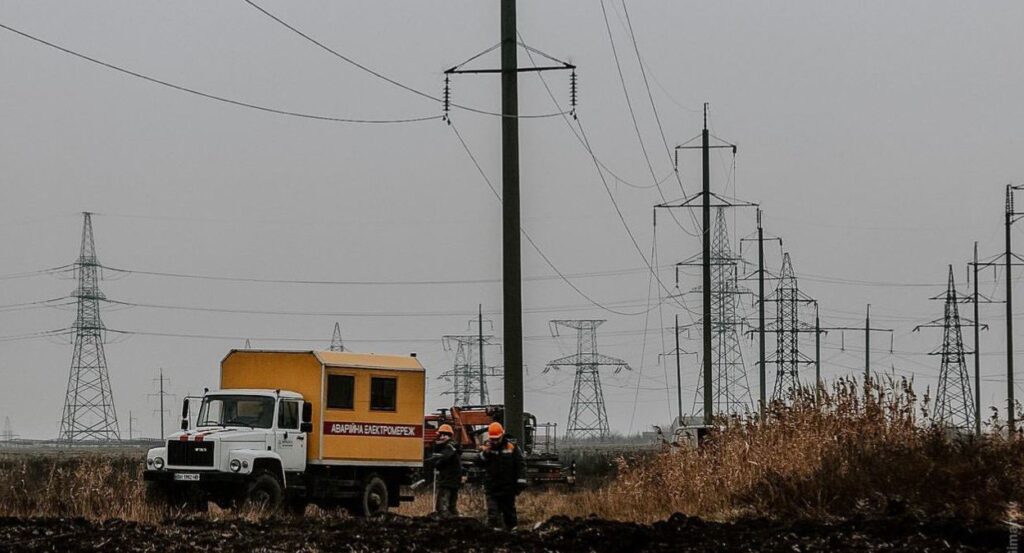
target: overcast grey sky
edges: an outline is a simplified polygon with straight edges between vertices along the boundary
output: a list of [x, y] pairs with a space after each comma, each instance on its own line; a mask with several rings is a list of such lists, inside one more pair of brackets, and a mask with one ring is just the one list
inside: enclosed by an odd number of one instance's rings
[[[419, 313], [403, 317], [243, 315], [135, 307], [104, 309], [105, 324], [119, 330], [238, 337], [242, 340], [146, 336], [117, 337], [106, 349], [122, 433], [131, 410], [140, 433], [157, 434], [153, 378], [164, 368], [178, 397], [217, 384], [219, 360], [250, 336], [255, 347], [326, 347], [337, 319], [351, 349], [420, 354], [430, 376], [428, 406], [442, 407], [445, 383], [435, 379], [453, 360], [440, 335], [463, 332], [481, 302], [500, 332], [500, 207], [448, 126], [438, 120], [398, 125], [354, 125], [274, 115], [215, 102], [125, 76], [0, 30], [0, 230], [0, 275], [70, 264], [77, 255], [82, 210], [92, 211], [100, 260], [108, 266], [146, 271], [300, 280], [489, 280], [471, 285], [342, 286], [244, 283], [107, 273], [102, 288], [109, 298], [136, 303], [273, 311]], [[689, 2], [647, 0], [626, 3], [667, 140], [673, 146], [699, 133], [701, 102], [710, 101], [712, 133], [740, 145], [733, 179], [729, 155], [715, 153], [714, 189], [762, 203], [767, 233], [783, 237], [804, 291], [820, 300], [826, 325], [858, 325], [869, 301], [879, 324], [895, 327], [897, 355], [888, 355], [888, 340], [876, 338], [875, 366], [915, 376], [920, 389], [935, 384], [939, 359], [923, 355], [941, 343], [938, 331], [910, 332], [914, 325], [941, 316], [942, 304], [927, 300], [943, 288], [904, 284], [943, 283], [951, 262], [961, 285], [974, 239], [985, 257], [1002, 250], [1003, 185], [1023, 182], [1024, 56], [1021, 2]], [[282, 109], [355, 119], [438, 116], [441, 106], [364, 73], [306, 42], [240, 0], [217, 2], [102, 1], [83, 3], [7, 0], [0, 4], [0, 23], [111, 63], [205, 92]], [[556, 266], [590, 297], [628, 312], [645, 311], [660, 299], [585, 150], [561, 118], [522, 120], [523, 225]], [[603, 377], [612, 429], [633, 432], [668, 419], [675, 379], [657, 355], [671, 347], [671, 303], [646, 315], [622, 316], [599, 310], [556, 277], [524, 283], [528, 410], [564, 428], [573, 376], [565, 371], [542, 374], [544, 363], [573, 349], [573, 340], [548, 338], [548, 318], [607, 318], [599, 339], [603, 353], [627, 359], [635, 370]], [[498, 42], [498, 1], [294, 3], [264, 0], [264, 7], [348, 56], [417, 89], [440, 95], [443, 70]], [[601, 161], [637, 189], [608, 177], [612, 193], [645, 256], [652, 251], [651, 206], [661, 201], [630, 118], [599, 2], [519, 2], [519, 26], [525, 43], [579, 66], [580, 121]], [[54, 437], [58, 430], [71, 346], [37, 339], [0, 342], [0, 411], [23, 437]], [[659, 179], [671, 170], [618, 0], [604, 3], [643, 142]], [[494, 183], [500, 184], [500, 139], [498, 118], [455, 110], [451, 118]], [[1005, 395], [1001, 306], [985, 306], [982, 319], [993, 326], [983, 339], [984, 403], [1002, 405]], [[0, 336], [69, 327], [74, 310], [51, 307], [0, 312]], [[0, 306], [65, 296], [74, 282], [45, 276], [0, 281]], [[861, 372], [860, 338], [831, 333], [824, 339], [825, 377]], [[452, 84], [455, 102], [497, 111], [498, 78], [460, 75]], [[698, 242], [661, 217], [657, 235], [657, 264], [667, 265], [697, 252]], [[521, 77], [521, 114], [544, 114], [556, 109], [535, 75]], [[524, 243], [524, 275], [550, 278], [552, 270]], [[689, 192], [699, 181], [698, 156], [682, 155], [681, 178]], [[734, 244], [753, 230], [752, 212], [731, 213]], [[558, 102], [568, 102], [568, 75], [545, 75]], [[696, 359], [685, 363], [684, 405], [693, 405]], [[660, 185], [667, 198], [682, 195], [674, 178]], [[753, 385], [754, 343], [744, 340]], [[982, 280], [986, 294], [996, 289], [991, 271]], [[318, 339], [319, 343], [284, 342], [275, 338]], [[658, 273], [672, 287], [671, 268]], [[698, 280], [684, 275], [683, 290]]]

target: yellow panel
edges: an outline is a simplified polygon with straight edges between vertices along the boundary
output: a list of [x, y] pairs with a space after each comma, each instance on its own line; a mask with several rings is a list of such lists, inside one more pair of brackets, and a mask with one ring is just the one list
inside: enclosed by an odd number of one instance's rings
[[[327, 368], [327, 374], [343, 374], [355, 376], [354, 409], [327, 409], [324, 416], [324, 460], [383, 461], [421, 461], [423, 457], [422, 431], [424, 408], [425, 376], [423, 369], [416, 371], [406, 370], [336, 368]], [[397, 403], [395, 411], [370, 411], [370, 379], [374, 377], [397, 378]]]

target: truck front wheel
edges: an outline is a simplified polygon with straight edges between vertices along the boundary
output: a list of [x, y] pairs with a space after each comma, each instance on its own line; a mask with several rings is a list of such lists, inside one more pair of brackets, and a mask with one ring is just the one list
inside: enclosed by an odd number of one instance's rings
[[388, 487], [382, 478], [375, 474], [372, 474], [365, 479], [360, 495], [357, 499], [354, 511], [358, 516], [370, 517], [386, 513], [389, 505], [389, 498]]
[[283, 498], [283, 490], [279, 481], [276, 477], [269, 473], [264, 472], [253, 477], [249, 482], [246, 491], [243, 503], [244, 507], [265, 510], [272, 513], [277, 511], [281, 506]]

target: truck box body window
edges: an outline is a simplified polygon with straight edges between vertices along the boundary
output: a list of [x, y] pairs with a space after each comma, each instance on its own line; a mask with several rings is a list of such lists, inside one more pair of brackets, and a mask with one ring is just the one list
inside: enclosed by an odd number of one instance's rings
[[329, 375], [327, 385], [327, 407], [333, 409], [353, 409], [354, 405], [354, 377], [349, 375]]
[[278, 428], [291, 430], [299, 428], [299, 403], [295, 401], [281, 401], [279, 411], [278, 424]]
[[389, 378], [373, 377], [371, 380], [371, 388], [370, 409], [377, 411], [396, 411], [397, 389], [397, 378]]
[[273, 421], [274, 406], [275, 400], [270, 397], [217, 395], [204, 398], [197, 420], [197, 426], [247, 426], [255, 428], [271, 428]]

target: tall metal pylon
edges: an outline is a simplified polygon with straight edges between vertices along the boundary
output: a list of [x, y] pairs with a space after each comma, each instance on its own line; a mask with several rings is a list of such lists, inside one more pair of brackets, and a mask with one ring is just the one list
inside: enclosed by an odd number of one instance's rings
[[74, 337], [74, 346], [58, 440], [68, 442], [99, 441], [120, 441], [120, 435], [104, 350], [104, 327], [100, 315], [99, 302], [105, 298], [99, 288], [99, 263], [97, 259], [90, 212], [84, 215], [80, 255], [74, 266], [78, 285], [72, 296], [77, 298], [77, 314], [72, 329]]
[[964, 322], [971, 326], [975, 322], [960, 318], [958, 304], [974, 301], [972, 296], [958, 294], [955, 285], [952, 264], [948, 270], [948, 281], [946, 293], [930, 298], [944, 301], [944, 317], [915, 327], [914, 331], [931, 327], [943, 329], [943, 340], [940, 349], [929, 353], [941, 357], [938, 382], [933, 411], [933, 418], [941, 425], [969, 432], [973, 431], [977, 415], [965, 356], [974, 353], [966, 350], [963, 343], [962, 326]]
[[778, 285], [772, 296], [765, 301], [776, 302], [776, 315], [774, 323], [766, 323], [766, 332], [776, 333], [776, 353], [766, 361], [774, 361], [776, 368], [776, 377], [772, 396], [772, 400], [784, 400], [794, 391], [800, 389], [801, 383], [799, 372], [800, 365], [813, 365], [816, 361], [799, 351], [799, 337], [801, 333], [816, 332], [811, 326], [800, 321], [799, 308], [800, 303], [811, 304], [814, 300], [800, 291], [789, 253], [784, 252]]
[[553, 336], [558, 336], [559, 327], [575, 329], [577, 340], [577, 353], [551, 361], [546, 366], [543, 372], [567, 366], [575, 367], [574, 385], [565, 437], [569, 439], [592, 438], [606, 438], [610, 432], [599, 372], [601, 366], [614, 367], [616, 374], [623, 369], [632, 370], [626, 361], [598, 353], [596, 333], [598, 328], [606, 320], [553, 320], [549, 322]]
[[[738, 314], [737, 309], [740, 295], [749, 292], [740, 288], [738, 282], [739, 265], [744, 261], [732, 251], [725, 214], [725, 207], [719, 205], [716, 209], [711, 248], [711, 278], [712, 380], [712, 406], [715, 415], [744, 414], [752, 409], [752, 400], [739, 337], [741, 329], [746, 323]], [[704, 395], [705, 378], [699, 379], [694, 404], [694, 414], [702, 413], [701, 402]]]
[[441, 374], [438, 378], [450, 382], [451, 386], [444, 394], [453, 396], [453, 405], [460, 406], [477, 404], [485, 405], [491, 402], [487, 382], [487, 377], [499, 377], [503, 376], [499, 366], [486, 364], [485, 350], [489, 346], [501, 347], [493, 334], [484, 334], [482, 329], [485, 322], [482, 318], [471, 321], [470, 326], [474, 324], [479, 325], [476, 334], [456, 335], [447, 335], [442, 338], [444, 350], [456, 352], [452, 369]]
[[343, 352], [346, 351], [344, 346], [339, 323], [335, 322], [332, 339], [330, 344], [329, 351]]
[[15, 434], [9, 418], [5, 416], [3, 428], [0, 432], [0, 441], [9, 443], [13, 441], [15, 437]]

